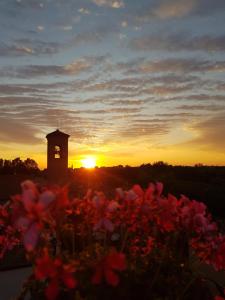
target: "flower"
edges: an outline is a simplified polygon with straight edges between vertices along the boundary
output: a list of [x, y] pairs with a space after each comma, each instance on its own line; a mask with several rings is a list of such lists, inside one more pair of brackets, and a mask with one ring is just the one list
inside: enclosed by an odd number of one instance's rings
[[225, 290], [224, 288], [224, 293], [223, 291], [224, 295], [222, 296], [217, 296], [219, 295], [215, 296], [214, 300], [225, 300]]
[[48, 280], [48, 285], [45, 291], [46, 298], [49, 300], [53, 300], [57, 298], [60, 290], [60, 285], [64, 285], [66, 288], [71, 289], [75, 288], [78, 284], [76, 279], [74, 278], [73, 273], [75, 272], [75, 268], [69, 264], [63, 264], [61, 258], [57, 258], [53, 259], [49, 256], [47, 249], [45, 249], [42, 257], [41, 257], [36, 260], [35, 275], [37, 280]]
[[98, 222], [94, 227], [93, 230], [96, 231], [100, 229], [104, 229], [110, 231], [108, 232], [113, 232], [114, 228], [114, 225], [113, 224], [109, 219], [105, 218], [101, 218]]
[[29, 181], [26, 181], [21, 184], [22, 190], [22, 194], [21, 198], [16, 199], [21, 205], [15, 207], [14, 214], [13, 218], [15, 227], [19, 230], [22, 230], [23, 234], [23, 240], [24, 246], [27, 251], [33, 251], [37, 244], [38, 240], [42, 227], [42, 222], [46, 217], [47, 209], [54, 200], [55, 196], [53, 192], [47, 190], [40, 194], [37, 189], [33, 182]]
[[117, 286], [119, 282], [119, 278], [116, 272], [114, 271], [123, 271], [126, 269], [126, 265], [125, 256], [123, 253], [119, 253], [115, 251], [113, 251], [106, 256], [96, 265], [96, 269], [94, 274], [92, 278], [92, 283], [95, 284], [100, 284], [103, 280], [104, 279], [109, 285], [113, 286]]
[[[208, 212], [205, 204], [189, 199], [184, 196], [177, 198], [170, 194], [164, 197], [162, 183], [150, 183], [145, 191], [140, 185], [134, 185], [130, 190], [124, 191], [120, 188], [116, 189], [116, 196], [112, 199], [108, 199], [102, 191], [95, 192], [91, 190], [82, 198], [69, 199], [67, 187], [59, 187], [40, 189], [32, 181], [26, 181], [22, 183], [22, 194], [16, 196], [5, 206], [0, 208], [0, 257], [17, 243], [23, 241], [28, 259], [34, 264], [34, 280], [38, 282], [37, 286], [41, 293], [45, 293], [47, 300], [87, 297], [90, 290], [92, 299], [99, 299], [98, 295], [108, 295], [110, 300], [117, 295], [128, 299], [133, 290], [129, 287], [134, 285], [135, 299], [165, 298], [178, 299], [189, 284], [196, 276], [200, 278], [195, 282], [197, 287], [202, 281], [205, 288], [211, 289], [206, 280], [195, 273], [189, 260], [189, 253], [197, 261], [209, 264], [217, 270], [225, 270], [225, 235], [220, 234], [217, 226]], [[101, 289], [105, 289], [107, 284], [117, 289], [110, 296], [108, 288], [101, 293]], [[225, 300], [221, 290], [219, 295], [214, 300]], [[148, 291], [149, 282], [151, 282], [151, 290]], [[191, 290], [195, 290], [193, 282]]]
[[19, 233], [11, 224], [11, 217], [8, 210], [8, 204], [4, 206], [0, 205], [0, 259], [4, 257], [5, 254], [8, 250], [12, 250], [15, 246], [19, 244], [20, 240], [19, 239]]

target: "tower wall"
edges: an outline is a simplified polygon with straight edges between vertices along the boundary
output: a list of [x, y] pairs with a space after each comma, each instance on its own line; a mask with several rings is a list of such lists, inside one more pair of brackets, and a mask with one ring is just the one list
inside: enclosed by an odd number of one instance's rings
[[68, 141], [69, 135], [63, 133], [58, 130], [46, 136], [47, 140], [47, 166], [48, 178], [53, 181], [57, 182], [62, 179], [66, 177], [68, 173]]

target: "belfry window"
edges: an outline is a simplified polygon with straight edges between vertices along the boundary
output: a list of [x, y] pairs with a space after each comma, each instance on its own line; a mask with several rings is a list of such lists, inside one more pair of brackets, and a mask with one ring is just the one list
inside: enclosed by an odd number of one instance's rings
[[60, 146], [56, 145], [55, 144], [54, 151], [54, 158], [56, 159], [61, 158], [61, 150]]

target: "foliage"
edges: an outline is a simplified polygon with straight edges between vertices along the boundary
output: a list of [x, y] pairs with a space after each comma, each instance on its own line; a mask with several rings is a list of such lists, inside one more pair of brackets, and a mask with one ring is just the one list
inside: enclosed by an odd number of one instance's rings
[[29, 277], [19, 298], [22, 299], [28, 291], [33, 299], [83, 299], [87, 300], [108, 299], [174, 299], [225, 299], [223, 288], [216, 283], [218, 290], [215, 298], [214, 289], [208, 278], [199, 272], [198, 266], [204, 263], [213, 266], [217, 271], [225, 269], [225, 237], [219, 233], [218, 227], [207, 210], [204, 204], [182, 196], [178, 199], [170, 193], [166, 198], [162, 193], [163, 187], [161, 183], [150, 183], [147, 189], [143, 190], [139, 185], [134, 185], [128, 192], [117, 187], [115, 197], [111, 200], [107, 199], [103, 192], [89, 190], [82, 199], [78, 198], [69, 199], [66, 187], [38, 188], [32, 181], [24, 181], [22, 185], [22, 194], [13, 197], [9, 203], [0, 209], [1, 218], [0, 229], [0, 246], [2, 257], [6, 250], [3, 245], [10, 250], [17, 242], [22, 241], [27, 254], [27, 259], [33, 263], [33, 274]]
[[38, 165], [33, 159], [29, 158], [22, 160], [18, 157], [12, 160], [2, 159], [0, 157], [0, 174], [30, 174], [34, 173], [37, 174], [39, 170]]

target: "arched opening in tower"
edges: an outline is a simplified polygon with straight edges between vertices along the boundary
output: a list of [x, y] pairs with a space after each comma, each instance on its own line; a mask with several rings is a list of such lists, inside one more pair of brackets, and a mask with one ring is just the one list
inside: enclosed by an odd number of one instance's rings
[[61, 158], [61, 150], [60, 146], [56, 145], [55, 144], [54, 151], [54, 158], [57, 159]]

